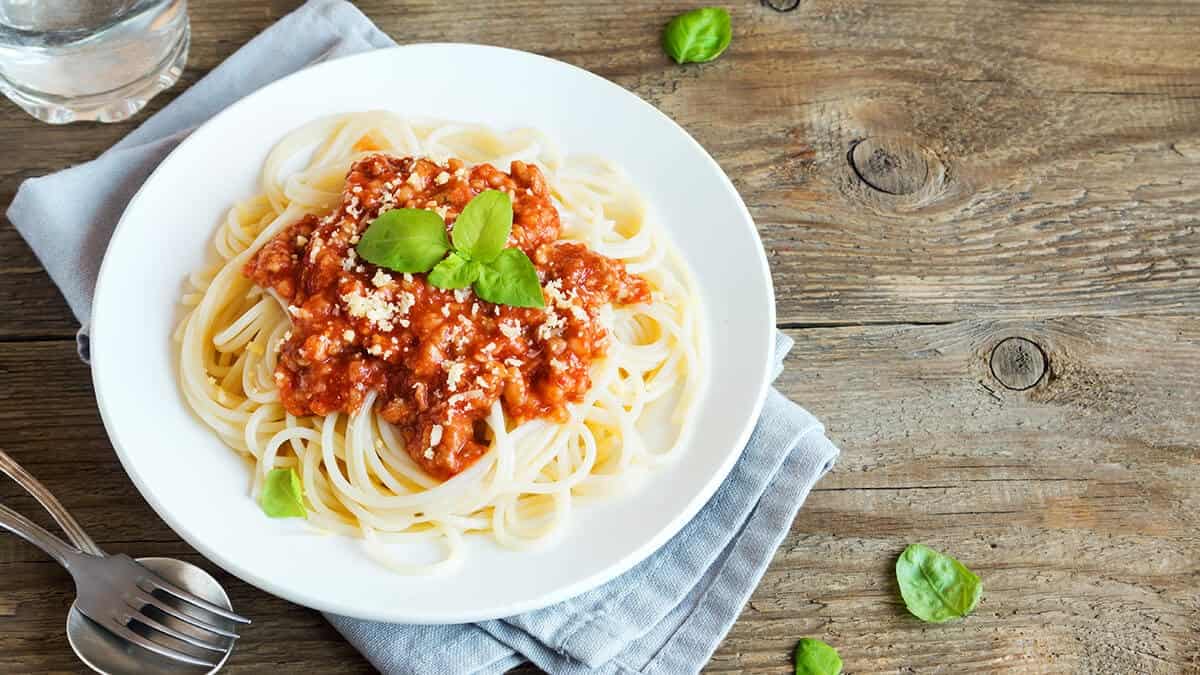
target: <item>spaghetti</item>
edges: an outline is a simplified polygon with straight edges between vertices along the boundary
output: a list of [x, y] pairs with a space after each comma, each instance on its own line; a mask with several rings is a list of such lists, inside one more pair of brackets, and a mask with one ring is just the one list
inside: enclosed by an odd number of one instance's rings
[[[426, 575], [461, 563], [464, 533], [488, 532], [503, 546], [520, 550], [544, 546], [562, 531], [577, 498], [616, 493], [636, 483], [639, 475], [676, 457], [690, 434], [689, 412], [704, 383], [700, 305], [686, 268], [648, 217], [632, 183], [613, 165], [598, 158], [561, 156], [547, 138], [531, 129], [500, 133], [476, 125], [408, 120], [384, 111], [321, 118], [286, 135], [268, 155], [261, 178], [262, 193], [235, 205], [215, 236], [216, 263], [190, 277], [182, 303], [189, 309], [178, 331], [182, 391], [192, 409], [225, 443], [254, 462], [252, 492], [257, 494], [271, 469], [292, 468], [300, 475], [308, 521], [318, 529], [362, 537], [371, 556], [401, 573]], [[321, 255], [308, 236], [351, 216], [366, 222], [387, 204], [362, 204], [355, 175], [376, 170], [389, 200], [409, 196], [433, 174], [449, 189], [452, 174], [462, 176], [462, 188], [483, 181], [512, 193], [517, 217], [512, 239], [528, 243], [548, 298], [545, 310], [503, 307], [425, 286], [424, 275], [392, 276], [350, 261], [331, 289], [353, 284], [354, 293], [332, 293], [327, 304], [365, 303], [370, 293], [411, 295], [401, 309], [437, 308], [446, 317], [484, 313], [476, 325], [502, 327], [482, 336], [495, 343], [461, 343], [473, 352], [475, 395], [489, 397], [454, 443], [454, 448], [479, 447], [460, 456], [434, 451], [446, 435], [441, 424], [416, 423], [396, 391], [435, 385], [455, 394], [441, 401], [452, 418], [465, 365], [447, 362], [446, 368], [418, 381], [415, 354], [386, 352], [387, 343], [358, 324], [336, 325], [348, 340], [337, 348], [356, 364], [377, 362], [393, 379], [364, 377], [356, 395], [299, 401], [288, 388], [311, 362], [297, 334], [308, 328], [291, 277], [254, 274], [279, 241], [297, 248], [285, 256]], [[559, 386], [553, 404], [519, 407], [506, 390], [511, 383]], [[389, 544], [430, 537], [441, 539], [446, 553], [434, 562], [414, 561]], [[608, 286], [570, 285], [581, 260], [593, 266], [613, 260]], [[595, 336], [595, 347], [569, 362], [546, 355], [582, 333]], [[385, 316], [387, 332], [421, 346], [421, 335], [402, 334], [393, 311]], [[538, 240], [535, 225], [553, 215], [555, 242]], [[427, 204], [451, 220], [462, 200]], [[525, 349], [516, 358], [503, 352], [508, 339]], [[330, 312], [338, 317], [357, 308], [336, 306]], [[424, 356], [436, 365], [441, 353]]]

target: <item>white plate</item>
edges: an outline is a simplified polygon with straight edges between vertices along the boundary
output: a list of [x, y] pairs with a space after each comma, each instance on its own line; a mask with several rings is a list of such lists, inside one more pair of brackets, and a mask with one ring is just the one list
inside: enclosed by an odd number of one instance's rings
[[[611, 82], [567, 64], [523, 52], [474, 45], [424, 44], [372, 52], [321, 64], [273, 83], [235, 104], [198, 129], [163, 162], [129, 204], [107, 250], [98, 281], [91, 332], [94, 385], [104, 423], [126, 471], [154, 510], [182, 537], [210, 560], [251, 584], [296, 603], [349, 616], [401, 622], [450, 623], [503, 617], [545, 606], [595, 587], [643, 560], [676, 533], [712, 495], [739, 455], [765, 398], [773, 339], [774, 301], [764, 252], [746, 207], [721, 169], [685, 131], [650, 105]], [[216, 225], [233, 203], [256, 192], [257, 175], [268, 150], [285, 132], [322, 115], [384, 108], [409, 116], [464, 120], [501, 128], [536, 127], [559, 141], [567, 153], [595, 153], [616, 161], [634, 179], [694, 271], [706, 307], [710, 368], [693, 443], [676, 463], [659, 470], [641, 490], [575, 509], [566, 535], [551, 549], [532, 553], [504, 550], [485, 537], [470, 537], [465, 563], [456, 573], [430, 578], [397, 576], [371, 561], [355, 539], [314, 534], [298, 522], [267, 519], [249, 495], [249, 467], [190, 412], [178, 388], [176, 348], [170, 337], [181, 314], [177, 303], [185, 276], [205, 261]]]

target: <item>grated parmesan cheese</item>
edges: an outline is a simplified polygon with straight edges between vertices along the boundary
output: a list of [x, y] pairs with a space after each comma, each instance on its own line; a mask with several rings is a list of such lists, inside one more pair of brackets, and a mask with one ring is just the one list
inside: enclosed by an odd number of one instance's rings
[[[384, 295], [374, 292], [364, 295], [356, 291], [352, 291], [343, 295], [341, 299], [346, 303], [350, 316], [358, 318], [365, 318], [384, 331], [390, 331], [394, 329], [393, 320], [398, 316], [406, 315], [415, 302], [415, 297], [410, 293], [405, 292], [401, 294], [396, 302], [389, 302]], [[401, 325], [408, 326], [407, 321], [401, 320]]]
[[447, 403], [449, 406], [453, 406], [462, 401], [484, 396], [483, 395], [483, 391], [477, 390], [472, 390], [458, 394], [454, 394], [447, 399]]
[[456, 391], [465, 373], [466, 365], [460, 362], [454, 362], [448, 367], [447, 384], [451, 391]]
[[376, 273], [372, 279], [372, 284], [377, 287], [387, 286], [393, 282], [393, 278], [381, 269], [377, 269]]
[[507, 320], [500, 322], [499, 327], [502, 334], [509, 339], [514, 340], [520, 336], [522, 332], [520, 325], [514, 320]]
[[434, 424], [430, 433], [430, 444], [431, 448], [436, 447], [440, 444], [443, 436], [443, 427], [439, 424]]
[[548, 340], [560, 333], [566, 322], [560, 315], [553, 311], [549, 311], [546, 321], [539, 326], [538, 331], [538, 336], [543, 340]]

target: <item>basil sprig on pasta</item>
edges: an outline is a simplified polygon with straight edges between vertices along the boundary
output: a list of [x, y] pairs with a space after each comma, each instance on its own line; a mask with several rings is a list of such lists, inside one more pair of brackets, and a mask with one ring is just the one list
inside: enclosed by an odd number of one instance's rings
[[304, 505], [302, 483], [294, 468], [277, 468], [268, 472], [260, 494], [260, 506], [267, 515], [273, 518], [306, 517], [306, 509]]
[[412, 273], [428, 273], [427, 281], [436, 288], [457, 290], [471, 285], [478, 296], [488, 302], [519, 307], [544, 307], [544, 299], [535, 268], [526, 254], [518, 248], [505, 248], [513, 223], [512, 203], [508, 193], [496, 190], [486, 190], [474, 197], [466, 206], [456, 220], [448, 238], [444, 220], [436, 212], [420, 209], [393, 209], [379, 215], [367, 228], [356, 247], [357, 255], [371, 263], [394, 271]]

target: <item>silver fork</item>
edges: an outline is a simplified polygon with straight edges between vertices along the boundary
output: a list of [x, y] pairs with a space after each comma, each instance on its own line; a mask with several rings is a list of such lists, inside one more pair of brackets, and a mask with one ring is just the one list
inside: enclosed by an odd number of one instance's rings
[[[123, 554], [107, 555], [86, 535], [78, 524], [52, 495], [4, 452], [0, 450], [0, 471], [10, 476], [29, 491], [55, 518], [67, 533], [83, 550], [77, 549], [6, 506], [0, 504], [0, 525], [42, 549], [67, 569], [75, 582], [77, 594], [76, 606], [85, 616], [122, 639], [167, 658], [197, 666], [214, 667], [220, 662], [219, 656], [209, 659], [194, 656], [171, 644], [171, 640], [219, 655], [229, 652], [238, 635], [220, 625], [219, 619], [242, 624], [251, 623], [248, 619], [205, 600], [167, 581]], [[183, 632], [146, 613], [148, 607], [193, 627], [195, 631]], [[165, 636], [169, 641], [152, 640], [149, 635]], [[147, 633], [133, 630], [139, 624]], [[184, 604], [177, 607], [168, 598]], [[215, 620], [201, 612], [220, 618]]]

